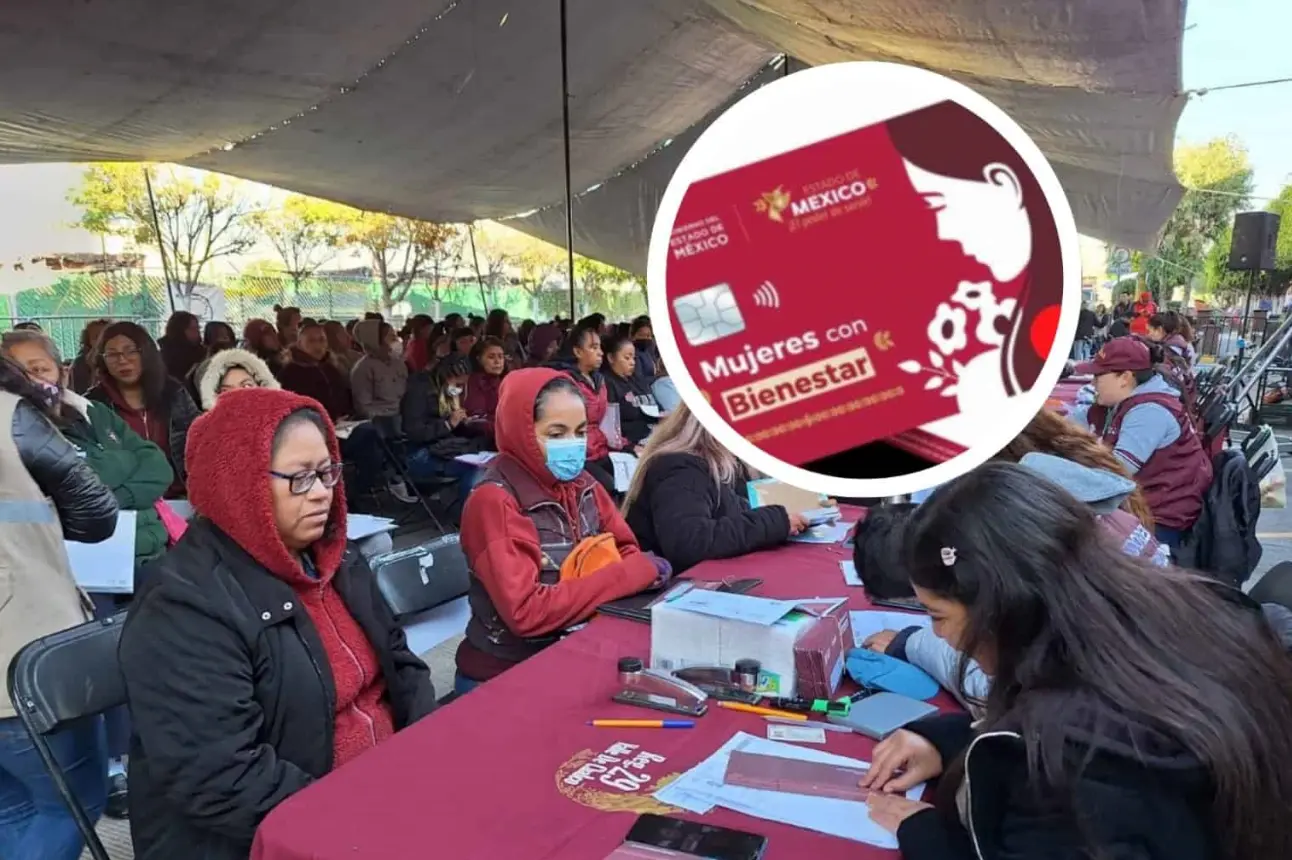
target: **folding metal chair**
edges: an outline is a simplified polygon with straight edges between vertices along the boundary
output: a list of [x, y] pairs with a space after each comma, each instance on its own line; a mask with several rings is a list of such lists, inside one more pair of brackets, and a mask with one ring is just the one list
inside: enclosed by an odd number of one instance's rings
[[118, 661], [117, 649], [126, 612], [83, 624], [33, 641], [16, 653], [8, 668], [8, 690], [18, 715], [56, 788], [72, 815], [94, 860], [110, 860], [88, 814], [70, 789], [65, 774], [49, 747], [48, 736], [78, 720], [101, 714], [126, 702], [126, 692]]
[[[411, 490], [417, 502], [437, 530], [443, 534], [448, 531], [407, 469], [406, 443], [401, 431], [397, 417], [384, 418], [379, 417], [372, 419], [372, 425], [378, 432], [378, 438], [385, 461], [396, 473], [407, 488]], [[445, 483], [452, 483], [454, 479], [450, 479]]]
[[466, 594], [469, 587], [469, 571], [467, 561], [460, 545], [458, 533], [450, 533], [406, 550], [387, 553], [372, 558], [369, 563], [376, 577], [379, 590], [396, 619], [400, 621], [458, 598]]

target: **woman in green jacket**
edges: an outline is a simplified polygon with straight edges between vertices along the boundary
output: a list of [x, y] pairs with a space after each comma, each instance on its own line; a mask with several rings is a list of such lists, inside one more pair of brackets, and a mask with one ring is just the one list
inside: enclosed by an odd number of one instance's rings
[[5, 332], [0, 345], [5, 354], [23, 367], [35, 382], [60, 391], [67, 423], [60, 429], [103, 483], [113, 491], [120, 510], [136, 511], [135, 567], [162, 554], [167, 547], [168, 535], [154, 505], [173, 480], [173, 470], [161, 449], [132, 430], [114, 410], [63, 387], [60, 356], [52, 340], [37, 331]]

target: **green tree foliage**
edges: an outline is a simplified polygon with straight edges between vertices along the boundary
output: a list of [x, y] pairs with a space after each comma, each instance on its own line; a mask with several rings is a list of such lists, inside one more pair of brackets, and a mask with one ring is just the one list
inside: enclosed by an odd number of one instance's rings
[[[255, 209], [238, 181], [220, 175], [166, 165], [158, 167], [132, 163], [104, 163], [87, 165], [80, 186], [71, 193], [68, 200], [81, 209], [80, 226], [94, 233], [127, 237], [140, 250], [160, 246], [178, 296], [188, 302], [209, 264], [217, 258], [243, 253], [256, 245]], [[146, 172], [151, 172], [156, 221], [147, 189]]]
[[282, 264], [282, 271], [297, 288], [334, 257], [347, 237], [351, 225], [358, 216], [357, 210], [336, 203], [293, 193], [280, 204], [263, 209], [252, 216], [252, 222], [275, 250]]
[[354, 214], [349, 219], [344, 231], [344, 242], [364, 249], [370, 256], [374, 273], [380, 286], [382, 311], [390, 317], [394, 305], [403, 301], [417, 279], [425, 277], [427, 266], [443, 246], [452, 241], [457, 231], [452, 225], [438, 224], [389, 214], [351, 210]]
[[1276, 247], [1275, 271], [1261, 273], [1253, 280], [1248, 272], [1230, 271], [1227, 267], [1232, 241], [1232, 223], [1207, 254], [1205, 269], [1208, 288], [1217, 301], [1226, 304], [1238, 304], [1244, 299], [1249, 286], [1253, 285], [1259, 295], [1281, 295], [1292, 286], [1292, 184], [1284, 186], [1279, 195], [1266, 206], [1266, 210], [1280, 215], [1280, 227]]
[[1246, 208], [1253, 186], [1252, 169], [1246, 149], [1234, 136], [1214, 139], [1199, 145], [1180, 145], [1175, 152], [1175, 172], [1186, 189], [1180, 202], [1165, 227], [1153, 254], [1142, 257], [1140, 271], [1159, 304], [1169, 298], [1173, 287], [1184, 284], [1187, 296], [1194, 277], [1205, 274], [1209, 252], [1222, 241], [1235, 213]]

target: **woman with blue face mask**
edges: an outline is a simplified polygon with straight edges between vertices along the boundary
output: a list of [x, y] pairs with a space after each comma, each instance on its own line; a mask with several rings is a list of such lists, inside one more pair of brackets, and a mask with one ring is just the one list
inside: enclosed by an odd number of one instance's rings
[[[641, 550], [608, 492], [586, 472], [588, 422], [584, 400], [568, 374], [537, 367], [511, 372], [501, 384], [495, 436], [499, 453], [469, 497], [462, 517], [461, 542], [471, 570], [470, 593], [471, 618], [457, 654], [456, 690], [464, 693], [559, 640], [566, 630], [590, 617], [599, 605], [644, 590], [669, 574], [668, 564]], [[586, 565], [571, 577], [576, 547], [593, 537], [602, 539], [601, 562], [590, 571]]]

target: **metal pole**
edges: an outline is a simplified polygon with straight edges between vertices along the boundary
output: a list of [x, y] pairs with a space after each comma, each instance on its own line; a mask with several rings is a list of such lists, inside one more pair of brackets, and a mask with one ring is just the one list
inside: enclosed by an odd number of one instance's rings
[[151, 180], [151, 169], [145, 166], [144, 171], [145, 183], [149, 201], [152, 220], [157, 238], [169, 305], [172, 313], [176, 311], [174, 295], [164, 243], [159, 221]]
[[474, 237], [474, 223], [468, 225], [468, 235], [474, 264], [481, 293], [482, 302], [487, 315], [489, 308], [485, 287], [478, 259]]
[[560, 44], [563, 138], [566, 224], [567, 254], [571, 320], [575, 320], [575, 270], [573, 244], [574, 239], [573, 228], [570, 126], [568, 70], [567, 10], [566, 0], [559, 0], [560, 24]]
[[1252, 268], [1249, 272], [1249, 282], [1245, 302], [1243, 318], [1240, 333], [1238, 354], [1235, 369], [1236, 374], [1241, 372], [1245, 357], [1247, 336], [1249, 332], [1249, 326], [1251, 307], [1251, 303], [1257, 276], [1256, 270]]

